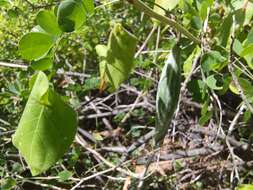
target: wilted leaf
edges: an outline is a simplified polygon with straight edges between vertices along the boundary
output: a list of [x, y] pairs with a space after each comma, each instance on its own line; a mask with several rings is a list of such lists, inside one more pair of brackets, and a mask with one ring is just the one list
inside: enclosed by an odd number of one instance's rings
[[110, 35], [109, 40], [107, 47], [103, 45], [96, 46], [96, 50], [101, 59], [100, 65], [100, 71], [101, 85], [105, 86], [108, 82], [111, 86], [112, 90], [116, 90], [121, 84], [123, 82], [127, 79], [131, 72], [134, 66], [134, 55], [137, 43], [136, 37], [134, 36], [121, 26], [121, 24], [116, 24], [113, 29]]

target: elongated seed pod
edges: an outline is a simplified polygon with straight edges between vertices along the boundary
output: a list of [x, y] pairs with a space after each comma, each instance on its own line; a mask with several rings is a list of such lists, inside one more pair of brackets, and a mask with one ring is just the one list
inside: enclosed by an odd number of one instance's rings
[[180, 64], [180, 48], [176, 44], [169, 55], [161, 74], [160, 79], [158, 86], [158, 88], [156, 100], [156, 128], [155, 141], [156, 143], [161, 142], [166, 134], [169, 127], [174, 114], [178, 104], [180, 92], [181, 71]]

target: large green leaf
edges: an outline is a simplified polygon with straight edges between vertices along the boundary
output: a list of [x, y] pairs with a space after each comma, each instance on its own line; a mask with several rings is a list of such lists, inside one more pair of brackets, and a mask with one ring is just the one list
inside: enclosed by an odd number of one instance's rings
[[180, 91], [181, 74], [180, 63], [180, 50], [178, 46], [176, 45], [173, 49], [173, 50], [169, 56], [163, 69], [160, 78], [156, 99], [156, 133], [155, 138], [156, 142], [158, 142], [162, 140], [166, 134], [169, 127], [178, 103]]
[[60, 35], [61, 33], [61, 31], [58, 25], [57, 19], [53, 12], [52, 11], [44, 10], [43, 10], [38, 13], [36, 18], [37, 24], [47, 32], [54, 35]]
[[235, 189], [237, 190], [253, 190], [253, 185], [251, 184], [245, 184], [241, 185], [238, 185], [240, 186]]
[[112, 90], [116, 90], [120, 85], [123, 82], [128, 78], [134, 66], [134, 61], [133, 63], [137, 42], [137, 38], [130, 33], [119, 24], [116, 24], [113, 29], [110, 35], [108, 44], [107, 46], [101, 45], [96, 46], [96, 50], [102, 61], [100, 63], [100, 73], [101, 81], [110, 84], [112, 88]]
[[165, 15], [165, 11], [163, 10], [171, 10], [175, 8], [180, 1], [181, 0], [155, 0], [155, 2], [154, 11], [159, 14], [164, 15]]
[[19, 150], [21, 154], [25, 159], [29, 166], [33, 175], [37, 175], [46, 170], [60, 159], [70, 146], [74, 138], [76, 130], [77, 122], [75, 111], [64, 102], [59, 95], [58, 95], [49, 87], [49, 83], [47, 77], [43, 72], [39, 72], [33, 87], [26, 106], [16, 131], [13, 137], [13, 143]]
[[21, 54], [22, 58], [29, 60], [34, 60], [40, 58], [44, 55], [47, 54], [50, 49], [53, 45], [55, 40], [52, 36], [45, 33], [37, 32], [32, 32], [23, 36], [19, 43], [19, 50]]
[[62, 31], [67, 32], [71, 32], [75, 30], [76, 29], [80, 28], [83, 24], [85, 22], [87, 13], [95, 11], [91, 1], [90, 0], [86, 2], [87, 1], [77, 0], [64, 0], [59, 4], [57, 15], [58, 23]]

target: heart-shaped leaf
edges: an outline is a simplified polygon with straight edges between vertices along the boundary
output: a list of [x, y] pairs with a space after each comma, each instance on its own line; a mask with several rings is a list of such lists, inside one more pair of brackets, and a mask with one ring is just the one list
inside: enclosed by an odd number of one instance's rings
[[75, 111], [62, 100], [60, 96], [53, 91], [49, 86], [49, 82], [46, 75], [42, 72], [38, 74], [27, 103], [16, 131], [12, 138], [14, 146], [18, 148], [21, 154], [25, 159], [29, 166], [33, 175], [37, 175], [45, 171], [59, 160], [67, 150], [71, 144], [74, 138], [76, 132], [77, 120]]

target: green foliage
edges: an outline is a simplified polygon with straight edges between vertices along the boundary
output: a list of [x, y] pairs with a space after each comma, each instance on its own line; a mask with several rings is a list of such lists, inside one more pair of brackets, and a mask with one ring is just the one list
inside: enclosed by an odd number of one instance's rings
[[53, 11], [43, 10], [39, 12], [36, 18], [36, 21], [39, 26], [44, 30], [50, 34], [55, 35], [57, 36], [61, 34], [61, 31], [58, 25], [57, 19]]
[[13, 189], [16, 185], [16, 181], [14, 179], [10, 178], [5, 178], [7, 179], [2, 179], [0, 180], [1, 190], [9, 190]]
[[58, 6], [57, 17], [59, 26], [63, 32], [72, 32], [77, 29], [78, 29], [82, 26], [85, 21], [88, 11], [93, 11], [93, 7], [92, 6], [93, 2], [92, 1], [78, 0], [65, 0]]
[[32, 32], [23, 36], [19, 44], [19, 50], [23, 58], [31, 61], [32, 60], [38, 59], [42, 57], [47, 54], [52, 47], [54, 43], [55, 40], [54, 40], [53, 36], [49, 35], [45, 33], [33, 32]]
[[54, 90], [49, 87], [49, 82], [46, 75], [41, 72], [39, 72], [36, 79], [18, 127], [13, 137], [13, 143], [19, 150], [24, 157], [30, 168], [33, 175], [37, 175], [46, 170], [58, 161], [63, 155], [69, 147], [73, 140], [75, 135], [77, 122], [76, 114], [54, 91]]
[[[75, 113], [62, 99], [68, 100], [74, 108], [80, 111], [85, 96], [104, 96], [97, 92], [100, 84], [100, 90], [104, 90], [107, 85], [110, 92], [119, 89], [121, 84], [125, 82], [137, 89], [148, 93], [152, 103], [157, 89], [156, 113], [152, 111], [148, 112], [144, 109], [137, 109], [131, 112], [131, 116], [124, 129], [130, 135], [120, 135], [124, 145], [128, 145], [145, 133], [147, 126], [154, 126], [156, 114], [156, 142], [161, 141], [167, 133], [178, 103], [181, 77], [186, 78], [193, 74], [186, 90], [187, 97], [196, 107], [183, 110], [187, 115], [190, 110], [194, 115], [194, 120], [203, 126], [218, 125], [220, 112], [213, 94], [217, 95], [223, 109], [229, 108], [232, 114], [238, 112], [238, 107], [243, 104], [239, 90], [236, 86], [228, 69], [229, 64], [235, 67], [235, 72], [241, 87], [249, 103], [253, 103], [252, 79], [253, 57], [253, 31], [252, 26], [253, 2], [249, 1], [246, 8], [243, 0], [224, 1], [202, 0], [170, 0], [142, 1], [152, 8], [155, 12], [174, 20], [203, 42], [199, 46], [193, 43], [173, 27], [169, 27], [158, 21], [156, 26], [151, 18], [145, 14], [141, 16], [140, 11], [134, 8], [124, 1], [96, 1], [97, 6], [95, 12], [93, 0], [29, 0], [31, 4], [16, 0], [0, 0], [0, 59], [4, 62], [10, 62], [14, 60], [19, 64], [30, 64], [27, 71], [14, 70], [0, 67], [0, 82], [0, 119], [4, 119], [2, 128], [12, 131], [25, 105], [25, 109], [12, 142], [19, 150], [31, 169], [33, 175], [37, 175], [46, 170], [57, 162], [69, 148], [73, 140], [77, 125]], [[74, 177], [84, 175], [78, 170], [85, 170], [94, 166], [93, 160], [74, 145], [70, 156], [65, 160], [60, 160], [57, 165], [47, 172], [57, 177], [57, 183], [66, 185]], [[0, 177], [1, 189], [12, 189], [15, 185], [24, 182], [20, 178], [14, 179], [9, 177], [9, 172], [20, 175], [24, 170], [22, 166], [10, 163], [0, 153]], [[86, 114], [79, 119], [81, 127], [84, 122], [89, 131], [99, 147], [110, 140], [102, 135], [99, 130], [105, 130], [100, 119], [96, 119], [95, 124], [91, 122], [86, 125]], [[251, 130], [245, 127], [251, 120], [251, 112], [246, 108], [245, 112], [238, 120], [243, 127], [236, 127], [234, 132], [237, 140], [248, 138], [249, 134], [236, 131]], [[9, 136], [2, 138], [0, 130], [0, 141], [2, 154], [7, 154], [18, 151], [8, 144]], [[91, 78], [75, 77], [56, 74], [59, 69], [63, 71], [84, 72], [90, 74]], [[143, 51], [137, 58], [133, 58], [137, 47], [141, 47], [141, 43], [147, 38], [149, 31], [153, 26], [155, 31], [145, 46]], [[233, 119], [227, 116], [227, 110], [222, 110], [222, 126], [226, 134], [228, 122]], [[118, 125], [127, 114], [120, 113], [115, 116], [112, 122], [113, 127]], [[193, 184], [194, 189], [208, 189], [205, 182], [200, 179]], [[233, 52], [230, 51], [232, 31], [234, 36]], [[119, 158], [116, 154], [106, 155], [114, 161]], [[244, 185], [237, 189], [253, 188], [250, 185]], [[172, 48], [179, 39], [180, 48]], [[252, 179], [247, 177], [246, 183], [251, 183]], [[137, 125], [133, 124], [132, 118], [136, 118]], [[163, 67], [158, 86], [157, 80]], [[138, 74], [132, 72], [134, 68], [138, 69]], [[64, 96], [56, 95], [56, 89]], [[192, 74], [193, 65], [198, 64]], [[168, 52], [173, 49], [167, 61]], [[65, 142], [63, 136], [69, 137]], [[33, 75], [32, 79], [28, 82], [28, 78]], [[25, 60], [20, 62], [20, 56]], [[108, 39], [109, 31], [113, 28]], [[174, 168], [180, 170], [182, 166]], [[37, 26], [33, 27], [35, 21]]]

